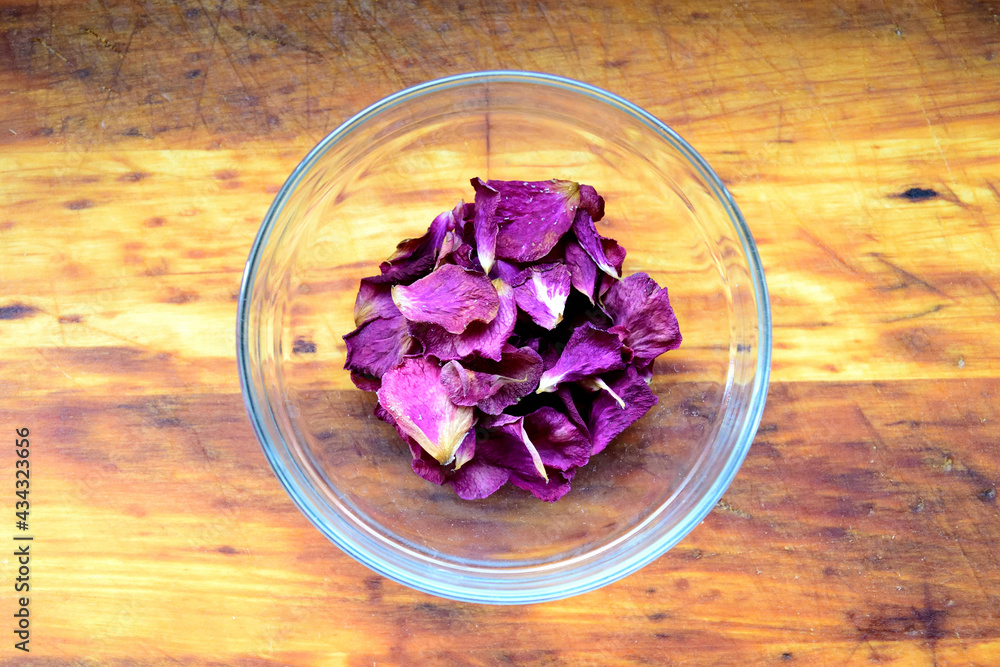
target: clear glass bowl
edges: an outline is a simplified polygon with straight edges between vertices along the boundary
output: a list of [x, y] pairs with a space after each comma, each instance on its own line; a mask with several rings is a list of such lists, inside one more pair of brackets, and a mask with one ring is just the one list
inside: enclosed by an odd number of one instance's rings
[[[733, 479], [751, 444], [763, 410], [769, 374], [771, 327], [765, 281], [753, 239], [729, 194], [705, 161], [671, 129], [624, 99], [588, 85], [553, 76], [521, 72], [479, 72], [429, 82], [390, 96], [348, 120], [307, 155], [279, 192], [262, 225], [246, 266], [238, 313], [238, 362], [247, 410], [269, 462], [295, 503], [330, 540], [366, 566], [402, 584], [446, 598], [487, 603], [528, 603], [567, 597], [606, 585], [653, 561], [677, 543], [708, 514]], [[570, 493], [551, 505], [509, 486], [484, 501], [463, 501], [451, 489], [426, 482], [411, 472], [407, 448], [392, 428], [372, 416], [376, 396], [356, 389], [343, 368], [346, 350], [342, 336], [354, 328], [353, 305], [360, 278], [373, 274], [402, 238], [421, 236], [435, 215], [472, 196], [470, 177], [512, 180], [568, 179], [594, 185], [607, 201], [607, 214], [597, 227], [629, 250], [623, 273], [643, 271], [668, 288], [685, 339], [681, 348], [659, 357], [651, 386], [660, 403], [578, 473]]]

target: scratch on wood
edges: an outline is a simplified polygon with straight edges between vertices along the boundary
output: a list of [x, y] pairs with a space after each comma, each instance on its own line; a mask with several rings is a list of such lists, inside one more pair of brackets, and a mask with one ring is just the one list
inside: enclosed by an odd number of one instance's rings
[[915, 319], [938, 312], [945, 307], [943, 304], [938, 304], [926, 310], [897, 317], [880, 320], [881, 322], [886, 324]]
[[64, 62], [68, 63], [69, 62], [63, 55], [46, 43], [43, 39], [39, 38], [35, 38], [33, 41], [40, 44], [52, 54], [59, 58]]
[[853, 267], [840, 257], [838, 253], [827, 245], [821, 240], [805, 229], [802, 229], [801, 232], [809, 241], [819, 248], [830, 257], [838, 264], [857, 276], [862, 276], [863, 274]]
[[95, 37], [100, 44], [106, 48], [120, 55], [122, 55], [120, 48], [117, 45], [100, 35], [92, 29], [88, 27], [81, 27], [81, 34], [89, 34]]
[[892, 270], [899, 276], [909, 282], [906, 284], [917, 284], [934, 293], [947, 298], [951, 299], [951, 297], [940, 290], [933, 285], [900, 267], [887, 259], [880, 253], [872, 252], [867, 254], [874, 258]]

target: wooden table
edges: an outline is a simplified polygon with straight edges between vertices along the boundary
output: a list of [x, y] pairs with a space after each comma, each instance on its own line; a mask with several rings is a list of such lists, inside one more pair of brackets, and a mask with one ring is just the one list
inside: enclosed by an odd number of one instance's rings
[[[0, 561], [0, 664], [660, 665], [665, 664], [999, 664], [1000, 580], [997, 484], [1000, 479], [1000, 6], [993, 2], [607, 2], [333, 3], [208, 0], [38, 3], [0, 2], [0, 373], [4, 555]], [[723, 502], [681, 545], [645, 569], [611, 586], [574, 599], [515, 609], [452, 603], [383, 580], [336, 549], [295, 508], [266, 464], [244, 413], [234, 362], [234, 318], [241, 271], [260, 220], [285, 177], [311, 146], [353, 112], [402, 87], [451, 73], [492, 68], [536, 69], [588, 81], [631, 99], [678, 129], [720, 173], [748, 220], [766, 267], [774, 315], [774, 362], [770, 395], [757, 441]], [[14, 451], [15, 428], [30, 428], [30, 654], [15, 650]]]

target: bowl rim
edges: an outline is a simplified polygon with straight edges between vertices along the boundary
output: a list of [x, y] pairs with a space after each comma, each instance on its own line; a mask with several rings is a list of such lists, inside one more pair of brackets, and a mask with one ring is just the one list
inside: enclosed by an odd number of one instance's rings
[[[430, 594], [459, 601], [495, 604], [525, 604], [561, 599], [589, 592], [629, 575], [663, 555], [691, 532], [712, 510], [731, 483], [746, 456], [760, 423], [770, 380], [772, 329], [769, 297], [761, 259], [746, 221], [725, 185], [700, 154], [673, 129], [637, 105], [617, 95], [587, 83], [552, 74], [515, 70], [489, 70], [468, 72], [431, 80], [400, 90], [372, 104], [343, 122], [307, 153], [280, 188], [260, 226], [243, 271], [236, 320], [237, 367], [244, 404], [259, 443], [271, 467], [291, 499], [316, 528], [343, 551], [371, 569], [399, 583]], [[360, 124], [413, 97], [460, 86], [492, 82], [537, 84], [579, 93], [615, 107], [638, 120], [679, 150], [699, 173], [724, 208], [740, 240], [750, 273], [757, 314], [757, 359], [747, 412], [725, 465], [702, 498], [677, 526], [631, 557], [608, 569], [591, 569], [578, 579], [562, 575], [553, 583], [549, 582], [527, 588], [493, 589], [487, 586], [454, 585], [386, 563], [349, 537], [331, 528], [304, 497], [297, 483], [291, 479], [267, 435], [252, 382], [248, 309], [261, 255], [282, 209], [305, 174], [334, 144]]]

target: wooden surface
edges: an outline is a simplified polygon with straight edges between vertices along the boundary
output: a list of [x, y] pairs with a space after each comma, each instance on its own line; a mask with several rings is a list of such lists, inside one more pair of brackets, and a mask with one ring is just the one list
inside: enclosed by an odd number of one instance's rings
[[[995, 2], [547, 2], [460, 3], [211, 1], [135, 2], [0, 0], [0, 429], [8, 446], [0, 460], [1, 534], [13, 533], [14, 428], [31, 429], [31, 654], [13, 650], [14, 557], [0, 557], [0, 664], [489, 665], [802, 664], [1000, 664], [1000, 579], [997, 483], [1000, 478], [1000, 6]], [[358, 109], [402, 87], [451, 73], [489, 68], [541, 70], [585, 80], [631, 99], [672, 125], [706, 157], [731, 189], [759, 244], [775, 309], [772, 387], [758, 438], [724, 502], [678, 547], [634, 576], [579, 598], [522, 608], [493, 608], [434, 599], [378, 577], [329, 544], [294, 507], [265, 463], [242, 408], [234, 359], [234, 315], [241, 270], [260, 220], [285, 177], [313, 143]]]

